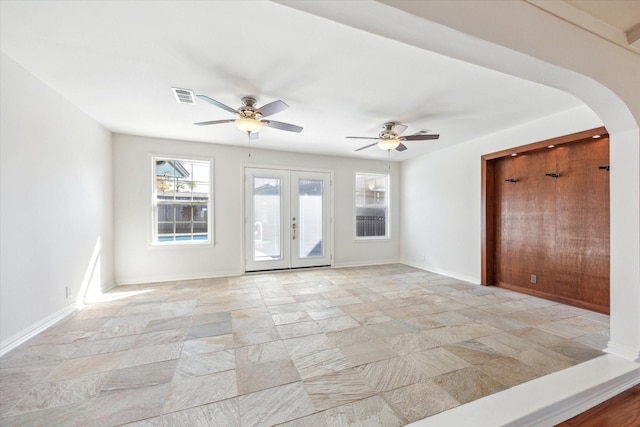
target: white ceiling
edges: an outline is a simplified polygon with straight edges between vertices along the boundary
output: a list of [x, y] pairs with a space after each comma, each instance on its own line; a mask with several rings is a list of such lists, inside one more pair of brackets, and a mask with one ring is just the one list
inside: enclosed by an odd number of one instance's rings
[[259, 106], [281, 98], [290, 108], [270, 118], [305, 127], [300, 135], [265, 127], [253, 147], [335, 155], [387, 159], [386, 153], [374, 147], [357, 153], [353, 151], [367, 142], [343, 138], [348, 135], [376, 136], [384, 122], [394, 120], [409, 125], [406, 135], [426, 128], [440, 134], [441, 140], [408, 142], [407, 152], [392, 152], [392, 160], [401, 161], [447, 145], [459, 143], [544, 116], [580, 106], [581, 102], [564, 92], [419, 49], [272, 2], [214, 1], [204, 2], [98, 1], [1, 1], [0, 49], [112, 132], [185, 140], [247, 146], [247, 138], [232, 124], [198, 127], [193, 122], [233, 118], [230, 113], [200, 101], [194, 106], [177, 104], [170, 89], [174, 86], [191, 89], [237, 109], [241, 96], [256, 95]]

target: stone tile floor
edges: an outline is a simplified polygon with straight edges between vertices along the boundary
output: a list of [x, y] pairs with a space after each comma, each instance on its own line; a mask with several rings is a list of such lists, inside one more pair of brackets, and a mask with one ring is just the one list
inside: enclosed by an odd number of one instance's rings
[[253, 426], [257, 425], [314, 426], [334, 425], [400, 426], [601, 355], [608, 340], [608, 316], [493, 287], [483, 287], [399, 264], [381, 266], [268, 273], [244, 276], [119, 287], [104, 296], [104, 301], [92, 304], [0, 359], [0, 424], [4, 426]]

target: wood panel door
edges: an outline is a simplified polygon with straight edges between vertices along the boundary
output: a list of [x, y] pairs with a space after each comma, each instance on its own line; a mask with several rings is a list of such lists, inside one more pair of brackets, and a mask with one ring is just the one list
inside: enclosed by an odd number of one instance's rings
[[609, 181], [608, 172], [598, 168], [608, 164], [608, 138], [589, 140], [497, 159], [494, 166], [495, 277], [497, 284], [607, 313], [609, 302]]

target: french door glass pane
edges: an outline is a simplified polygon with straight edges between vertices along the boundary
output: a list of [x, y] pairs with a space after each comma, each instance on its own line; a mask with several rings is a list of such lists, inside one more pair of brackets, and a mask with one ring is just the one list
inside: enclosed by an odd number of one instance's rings
[[267, 260], [282, 259], [281, 242], [280, 217], [281, 213], [281, 182], [280, 178], [265, 177], [253, 177], [254, 216], [254, 261]]
[[299, 245], [299, 254], [300, 258], [318, 257], [323, 256], [323, 244], [322, 240], [323, 230], [323, 180], [313, 180], [299, 179], [298, 184], [299, 218], [297, 222], [297, 230]]

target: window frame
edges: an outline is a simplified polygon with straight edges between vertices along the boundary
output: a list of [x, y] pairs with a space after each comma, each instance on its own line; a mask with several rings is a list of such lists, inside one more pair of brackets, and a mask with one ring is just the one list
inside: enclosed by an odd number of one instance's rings
[[[153, 154], [149, 156], [151, 188], [150, 194], [151, 198], [150, 205], [151, 209], [150, 222], [150, 245], [156, 247], [171, 246], [195, 246], [213, 245], [214, 239], [214, 158], [195, 156], [181, 156], [162, 154]], [[207, 208], [206, 219], [207, 229], [206, 233], [207, 239], [158, 241], [158, 237], [159, 211], [158, 206], [162, 204], [169, 205], [177, 205], [192, 202], [194, 200], [174, 200], [167, 203], [158, 203], [158, 192], [156, 170], [156, 161], [171, 161], [195, 163], [208, 163], [209, 168], [208, 179], [208, 194], [206, 204], [202, 203], [197, 203]], [[193, 237], [195, 233], [194, 234], [193, 227], [189, 236]], [[174, 217], [174, 225], [176, 221]]]
[[[354, 171], [353, 180], [353, 234], [355, 242], [362, 242], [374, 240], [391, 240], [391, 174], [382, 172]], [[361, 175], [380, 177], [384, 177], [386, 182], [385, 197], [385, 234], [377, 236], [358, 236], [357, 213], [359, 207], [367, 206], [358, 204], [357, 188], [358, 176]]]

